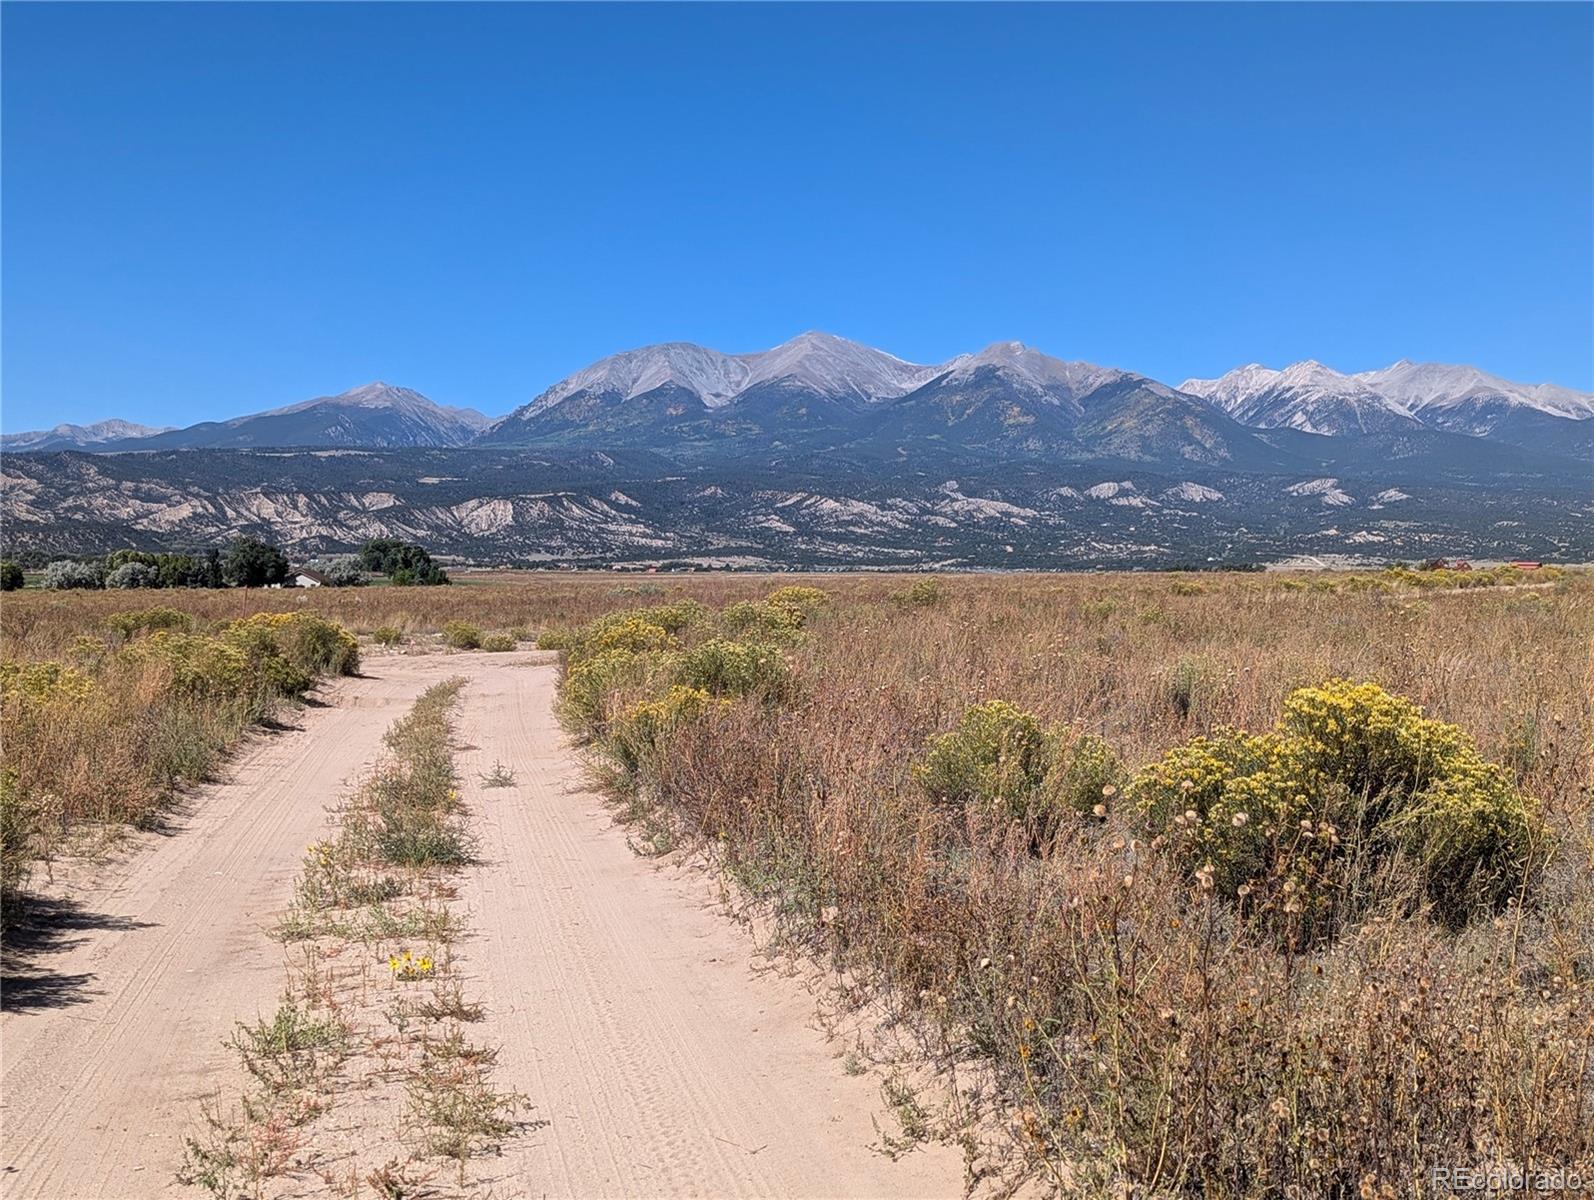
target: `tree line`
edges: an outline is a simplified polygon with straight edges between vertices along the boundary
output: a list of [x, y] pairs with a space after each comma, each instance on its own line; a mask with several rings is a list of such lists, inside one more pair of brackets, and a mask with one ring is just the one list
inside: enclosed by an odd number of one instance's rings
[[[46, 589], [267, 587], [283, 585], [296, 570], [280, 548], [255, 537], [239, 536], [224, 548], [211, 548], [199, 553], [155, 553], [129, 549], [116, 550], [100, 558], [64, 558], [49, 562], [44, 568], [40, 583]], [[384, 576], [397, 586], [436, 586], [450, 583], [447, 573], [422, 546], [391, 538], [370, 539], [353, 554], [318, 558], [297, 569], [314, 571], [330, 586], [360, 586], [374, 576]], [[20, 564], [11, 560], [0, 561], [0, 591], [13, 591], [23, 586], [26, 578]]]

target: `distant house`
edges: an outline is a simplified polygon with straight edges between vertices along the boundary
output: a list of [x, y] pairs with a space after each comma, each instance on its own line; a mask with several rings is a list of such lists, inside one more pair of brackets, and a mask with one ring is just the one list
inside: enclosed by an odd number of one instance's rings
[[307, 588], [325, 586], [330, 582], [327, 577], [319, 572], [306, 568], [291, 571], [285, 585], [294, 587]]
[[1512, 567], [1522, 570], [1536, 570], [1542, 568], [1542, 562], [1523, 560], [1510, 563]]

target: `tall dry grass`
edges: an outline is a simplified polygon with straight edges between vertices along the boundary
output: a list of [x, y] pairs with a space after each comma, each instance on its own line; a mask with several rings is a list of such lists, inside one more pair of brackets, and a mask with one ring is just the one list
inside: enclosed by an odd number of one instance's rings
[[[181, 786], [207, 778], [248, 727], [270, 715], [281, 701], [300, 695], [320, 673], [351, 673], [359, 665], [356, 640], [341, 627], [301, 613], [219, 623], [200, 631], [186, 615], [169, 608], [153, 608], [93, 617], [79, 610], [80, 622], [51, 658], [0, 654], [0, 915], [11, 917], [34, 865], [80, 835], [152, 823]], [[13, 619], [21, 607], [7, 600], [2, 616]]]
[[156, 604], [173, 607], [204, 623], [232, 620], [258, 612], [312, 612], [362, 634], [386, 625], [408, 635], [435, 632], [450, 620], [465, 620], [487, 629], [529, 628], [578, 623], [619, 605], [654, 603], [658, 597], [691, 595], [710, 603], [758, 595], [770, 585], [759, 578], [721, 575], [652, 577], [600, 574], [487, 572], [459, 574], [452, 586], [291, 589], [182, 589], [55, 592], [34, 590], [6, 593], [0, 603], [0, 657], [22, 659], [58, 658], [80, 633], [97, 631], [114, 612]]
[[[660, 731], [660, 704], [636, 701], [681, 677], [683, 650], [652, 651], [659, 668], [603, 666], [615, 689], [583, 729], [616, 765], [609, 780], [658, 846], [683, 837], [708, 847], [789, 938], [895, 1005], [943, 1061], [977, 1060], [999, 1080], [1004, 1122], [1033, 1165], [1067, 1193], [1263, 1197], [1427, 1194], [1431, 1166], [1506, 1163], [1530, 1169], [1588, 1163], [1594, 1154], [1594, 668], [1594, 580], [1575, 577], [1541, 588], [1431, 592], [1250, 577], [1114, 577], [948, 579], [935, 595], [891, 597], [887, 581], [851, 582], [786, 645], [794, 686], [778, 704], [756, 694], [715, 706], [677, 704], [686, 716]], [[1130, 806], [1076, 821], [1038, 851], [1029, 831], [997, 811], [929, 804], [914, 774], [931, 737], [954, 727], [971, 704], [996, 699], [1106, 739], [1133, 768], [1219, 725], [1267, 729], [1291, 690], [1337, 677], [1374, 681], [1474, 735], [1484, 755], [1507, 765], [1550, 829], [1552, 852], [1524, 901], [1453, 932], [1429, 917], [1411, 865], [1389, 862], [1368, 885], [1367, 911], [1331, 942], [1282, 947], [1169, 858]], [[714, 618], [683, 642], [724, 635]], [[616, 640], [565, 639], [585, 654]], [[637, 752], [641, 717], [653, 754]]]

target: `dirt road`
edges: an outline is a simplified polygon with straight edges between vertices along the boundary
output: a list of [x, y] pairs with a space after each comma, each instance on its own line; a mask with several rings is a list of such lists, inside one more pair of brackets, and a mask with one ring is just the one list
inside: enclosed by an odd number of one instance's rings
[[[325, 833], [327, 804], [378, 752], [382, 731], [429, 685], [457, 673], [469, 678], [460, 713], [462, 788], [475, 810], [481, 861], [462, 881], [471, 933], [463, 946], [469, 988], [489, 1009], [480, 1039], [501, 1048], [497, 1084], [527, 1094], [542, 1125], [516, 1138], [477, 1174], [496, 1196], [957, 1196], [962, 1190], [958, 1155], [929, 1147], [894, 1163], [868, 1148], [881, 1107], [878, 1080], [847, 1076], [812, 1021], [813, 999], [789, 978], [752, 972], [746, 935], [702, 904], [703, 888], [636, 857], [597, 799], [582, 788], [578, 761], [550, 716], [556, 668], [546, 654], [376, 656], [362, 679], [340, 680], [286, 730], [265, 735], [237, 761], [227, 783], [204, 788], [169, 834], [139, 839], [6, 963], [0, 1156], [0, 1192], [9, 1197], [122, 1197], [182, 1194], [173, 1177], [202, 1098], [238, 1085], [236, 1059], [220, 1045], [237, 1020], [273, 1010], [283, 979], [282, 950], [264, 931], [287, 903], [306, 843]], [[516, 771], [515, 787], [482, 790], [476, 778], [498, 760]]]
[[342, 679], [324, 690], [318, 703], [286, 718], [291, 727], [264, 734], [234, 763], [225, 783], [202, 788], [166, 834], [137, 837], [86, 884], [69, 888], [74, 901], [39, 923], [40, 933], [7, 950], [0, 1032], [0, 1190], [8, 1197], [143, 1197], [173, 1190], [183, 1134], [192, 1130], [202, 1099], [236, 1083], [237, 1059], [221, 1045], [237, 1021], [273, 1011], [284, 980], [282, 948], [265, 931], [286, 906], [307, 844], [326, 829], [326, 812], [344, 783], [377, 755], [383, 731], [429, 684], [447, 676], [448, 660], [440, 656], [380, 659], [364, 678]]

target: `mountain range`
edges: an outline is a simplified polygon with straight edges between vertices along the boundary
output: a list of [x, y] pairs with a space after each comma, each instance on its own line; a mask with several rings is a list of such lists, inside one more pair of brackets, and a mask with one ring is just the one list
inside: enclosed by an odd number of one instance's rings
[[1277, 371], [1253, 363], [1213, 380], [1188, 379], [1180, 390], [1204, 398], [1244, 424], [1265, 428], [1292, 428], [1319, 434], [1337, 435], [1427, 428], [1565, 451], [1571, 443], [1585, 445], [1594, 425], [1568, 424], [1594, 419], [1594, 396], [1549, 384], [1523, 386], [1471, 367], [1400, 361], [1384, 369], [1346, 375], [1309, 359]]
[[934, 447], [1072, 461], [1098, 457], [1276, 466], [1292, 449], [1287, 432], [1332, 436], [1454, 434], [1574, 458], [1594, 452], [1594, 395], [1550, 384], [1522, 385], [1467, 367], [1400, 361], [1382, 370], [1345, 374], [1311, 360], [1274, 370], [1253, 363], [1214, 379], [1189, 379], [1177, 387], [1122, 369], [1057, 359], [1017, 342], [1002, 342], [939, 364], [917, 364], [833, 335], [809, 331], [763, 353], [729, 354], [690, 343], [666, 343], [618, 353], [573, 373], [495, 422], [472, 409], [441, 406], [416, 391], [379, 382], [261, 413], [177, 429], [152, 429], [119, 420], [4, 436], [1, 447], [14, 451], [76, 448], [100, 452], [188, 449], [301, 447], [402, 448], [571, 446], [645, 449], [714, 457], [833, 451], [899, 456]]
[[0, 439], [0, 448], [11, 451], [71, 448], [107, 452], [189, 449], [312, 447], [400, 448], [458, 446], [469, 442], [492, 422], [477, 410], [439, 405], [417, 391], [376, 381], [344, 392], [223, 421], [204, 422], [180, 429], [153, 429], [115, 420], [84, 427], [59, 425], [47, 434], [33, 433], [9, 434]]
[[117, 419], [109, 419], [88, 425], [58, 424], [50, 429], [0, 435], [0, 449], [19, 451], [62, 449], [83, 449], [98, 448], [111, 444], [138, 440], [171, 431], [171, 427], [151, 427]]
[[2, 541], [8, 553], [70, 553], [128, 545], [194, 548], [250, 531], [307, 554], [345, 549], [375, 535], [419, 540], [439, 553], [486, 562], [692, 562], [733, 565], [1143, 566], [1268, 561], [1297, 554], [1405, 558], [1445, 555], [1594, 560], [1594, 396], [1551, 385], [1521, 385], [1466, 367], [1400, 362], [1381, 370], [1345, 375], [1313, 361], [1274, 371], [1256, 364], [1175, 387], [1132, 371], [1055, 358], [1013, 341], [937, 364], [917, 364], [828, 334], [806, 333], [766, 352], [734, 355], [683, 342], [624, 351], [574, 373], [496, 421], [381, 382], [259, 414], [161, 432], [116, 423], [5, 437]]

